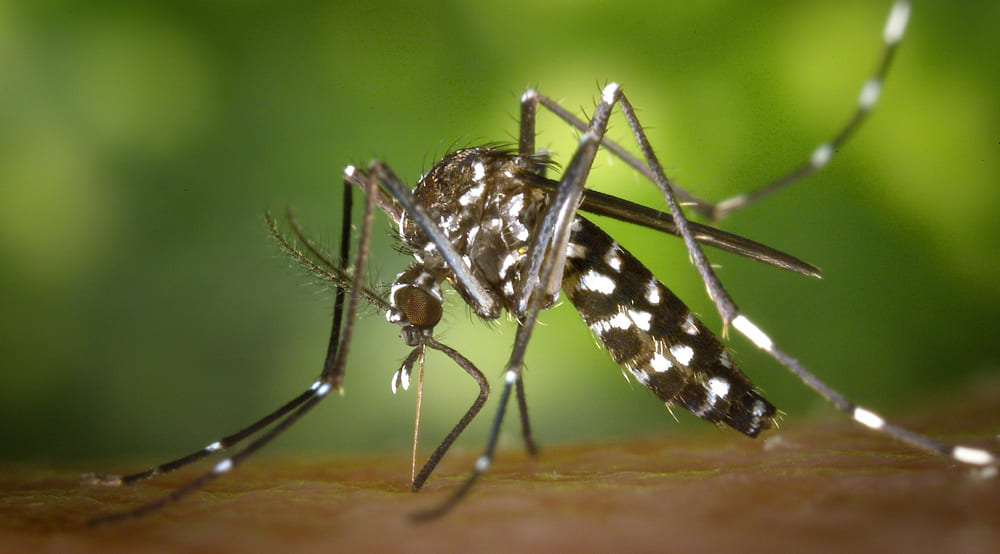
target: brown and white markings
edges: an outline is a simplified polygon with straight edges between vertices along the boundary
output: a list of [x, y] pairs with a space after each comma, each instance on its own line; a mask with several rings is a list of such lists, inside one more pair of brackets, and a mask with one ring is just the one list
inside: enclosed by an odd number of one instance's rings
[[[470, 408], [413, 479], [412, 490], [419, 490], [448, 449], [484, 405], [490, 388], [482, 373], [458, 352], [436, 341], [433, 334], [443, 312], [442, 284], [447, 280], [479, 317], [491, 321], [506, 311], [519, 322], [514, 344], [505, 368], [501, 398], [487, 444], [468, 479], [440, 504], [415, 516], [419, 519], [440, 516], [456, 504], [491, 465], [499, 430], [511, 395], [516, 398], [528, 451], [534, 451], [521, 372], [526, 348], [540, 311], [553, 305], [561, 288], [616, 361], [663, 402], [679, 405], [704, 419], [729, 426], [753, 438], [773, 425], [775, 408], [756, 391], [716, 337], [648, 269], [597, 226], [577, 214], [578, 209], [625, 220], [680, 236], [726, 326], [732, 326], [858, 423], [915, 446], [996, 473], [997, 457], [984, 449], [944, 444], [890, 423], [873, 412], [853, 404], [788, 355], [734, 304], [702, 251], [701, 244], [727, 250], [785, 269], [817, 277], [816, 268], [762, 244], [686, 220], [678, 199], [688, 202], [694, 211], [712, 219], [720, 218], [826, 165], [838, 147], [853, 134], [877, 100], [886, 72], [906, 25], [911, 4], [904, 0], [894, 3], [883, 31], [884, 49], [874, 75], [863, 85], [854, 114], [832, 139], [816, 147], [806, 163], [770, 184], [716, 204], [697, 198], [667, 179], [624, 92], [614, 83], [605, 86], [590, 121], [584, 122], [533, 89], [522, 95], [519, 140], [516, 151], [490, 147], [464, 149], [448, 154], [426, 174], [412, 191], [381, 162], [345, 169], [345, 219], [340, 253], [334, 259], [320, 251], [288, 216], [299, 247], [281, 234], [269, 216], [267, 221], [280, 245], [307, 268], [337, 284], [334, 321], [326, 363], [318, 379], [293, 400], [244, 429], [174, 461], [132, 475], [86, 475], [87, 482], [112, 485], [135, 483], [225, 450], [261, 431], [257, 439], [184, 487], [154, 503], [95, 519], [96, 524], [151, 512], [177, 500], [232, 469], [287, 428], [333, 390], [341, 390], [354, 315], [361, 298], [385, 312], [388, 320], [401, 326], [403, 342], [414, 348], [392, 378], [393, 391], [408, 387], [412, 370], [428, 347], [444, 353], [478, 382], [481, 390]], [[659, 187], [669, 211], [664, 213], [584, 189], [597, 149], [605, 147]], [[392, 283], [388, 299], [362, 285], [372, 218], [375, 204], [398, 226], [400, 238], [416, 260]], [[535, 117], [539, 105], [582, 132], [579, 146], [558, 181], [547, 177], [549, 161], [535, 150]], [[643, 157], [638, 159], [604, 136], [613, 106], [621, 108]], [[353, 270], [348, 270], [351, 186], [365, 190], [366, 206]]]
[[691, 312], [684, 303], [654, 277], [650, 271], [595, 224], [579, 216], [573, 223], [563, 284], [566, 294], [590, 329], [598, 336], [614, 359], [669, 406], [675, 403], [708, 421], [725, 424], [751, 437], [772, 426], [775, 408], [755, 390], [748, 378], [735, 365], [724, 346]]
[[[646, 267], [596, 225], [578, 215], [571, 222], [561, 285], [569, 299], [615, 360], [668, 405], [675, 403], [709, 421], [723, 423], [752, 437], [771, 426], [775, 408], [755, 391], [751, 383], [732, 361], [723, 345]], [[483, 147], [458, 150], [438, 162], [418, 183], [412, 194], [460, 255], [463, 263], [483, 286], [491, 306], [498, 306], [517, 317], [524, 318], [517, 301], [524, 290], [530, 242], [548, 202], [545, 192], [531, 185], [541, 179], [547, 161], [537, 156], [526, 156], [496, 148]], [[484, 308], [437, 254], [437, 246], [410, 216], [402, 215], [398, 234], [417, 260], [393, 282], [388, 320], [402, 326], [404, 339], [427, 334], [437, 321], [412, 323], [404, 306], [420, 290], [420, 297], [441, 300], [440, 285], [446, 279], [483, 319], [495, 319], [501, 312]], [[544, 297], [541, 308], [548, 308], [556, 300], [554, 295]], [[798, 262], [788, 257], [789, 266]]]

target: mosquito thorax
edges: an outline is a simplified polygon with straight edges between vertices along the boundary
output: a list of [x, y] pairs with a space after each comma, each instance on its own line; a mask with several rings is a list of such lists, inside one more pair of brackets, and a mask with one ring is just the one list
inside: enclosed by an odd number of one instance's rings
[[[515, 296], [522, 286], [522, 269], [536, 225], [547, 203], [546, 192], [530, 185], [525, 177], [542, 175], [548, 163], [542, 156], [523, 156], [493, 146], [457, 150], [447, 155], [422, 177], [414, 189], [413, 194], [461, 255], [464, 263], [486, 287], [495, 304], [517, 315], [513, 308]], [[500, 316], [500, 309], [485, 314], [441, 259], [436, 247], [412, 219], [404, 214], [399, 225], [399, 237], [412, 251], [418, 263], [439, 286], [440, 281], [448, 280], [464, 299], [485, 319], [494, 319]]]

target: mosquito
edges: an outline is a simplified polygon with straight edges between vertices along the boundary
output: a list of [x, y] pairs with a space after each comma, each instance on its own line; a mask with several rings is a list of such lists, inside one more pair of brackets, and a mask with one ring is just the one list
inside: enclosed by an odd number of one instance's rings
[[[703, 244], [808, 276], [819, 277], [819, 269], [793, 256], [716, 228], [687, 220], [682, 203], [701, 216], [716, 221], [820, 169], [855, 132], [876, 103], [909, 16], [910, 2], [899, 0], [892, 6], [883, 30], [883, 51], [874, 71], [862, 87], [855, 111], [832, 139], [819, 145], [804, 164], [769, 184], [715, 204], [699, 198], [672, 182], [665, 174], [624, 91], [616, 82], [605, 85], [591, 117], [585, 122], [533, 88], [521, 96], [519, 139], [516, 148], [486, 146], [454, 150], [433, 166], [412, 190], [381, 160], [364, 169], [348, 166], [344, 173], [344, 213], [340, 254], [331, 257], [311, 241], [289, 212], [287, 216], [294, 238], [285, 237], [269, 214], [266, 221], [279, 245], [302, 265], [336, 285], [333, 327], [323, 371], [311, 386], [289, 402], [244, 429], [173, 461], [130, 475], [85, 475], [86, 483], [128, 485], [183, 467], [261, 433], [241, 450], [215, 464], [211, 470], [159, 500], [93, 520], [102, 523], [141, 515], [171, 504], [231, 470], [298, 420], [331, 392], [342, 390], [354, 320], [361, 300], [385, 313], [388, 321], [400, 326], [402, 342], [412, 349], [392, 378], [392, 391], [409, 386], [412, 371], [429, 348], [443, 353], [478, 382], [480, 391], [472, 405], [412, 479], [411, 490], [420, 489], [453, 443], [480, 411], [490, 392], [484, 374], [458, 351], [435, 340], [433, 331], [443, 315], [442, 285], [447, 282], [478, 317], [491, 322], [506, 312], [518, 322], [514, 343], [503, 373], [503, 384], [486, 445], [466, 480], [441, 502], [413, 516], [419, 521], [444, 515], [462, 499], [493, 463], [499, 433], [511, 396], [515, 397], [527, 451], [538, 452], [531, 430], [522, 373], [526, 350], [540, 312], [553, 306], [562, 290], [617, 364], [669, 407], [677, 405], [708, 421], [754, 437], [775, 425], [777, 410], [738, 367], [721, 341], [633, 255], [579, 211], [609, 216], [681, 237], [726, 330], [731, 326], [859, 424], [929, 452], [996, 473], [997, 456], [980, 448], [946, 444], [889, 422], [875, 412], [851, 402], [784, 351], [734, 303], [703, 252]], [[669, 210], [662, 212], [585, 188], [598, 149], [604, 148], [656, 184]], [[388, 216], [413, 260], [383, 294], [363, 285], [375, 206]], [[554, 162], [535, 149], [535, 121], [540, 106], [580, 132], [579, 144], [558, 180], [548, 177]], [[642, 157], [636, 157], [604, 136], [614, 106], [623, 113]], [[349, 265], [352, 188], [364, 191], [365, 204], [353, 266]]]

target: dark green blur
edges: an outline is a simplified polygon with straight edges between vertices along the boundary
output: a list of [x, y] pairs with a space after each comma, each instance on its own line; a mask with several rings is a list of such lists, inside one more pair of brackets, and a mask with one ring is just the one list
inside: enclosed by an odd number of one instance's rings
[[[187, 452], [236, 429], [295, 395], [314, 380], [326, 350], [331, 294], [280, 254], [265, 230], [261, 212], [290, 206], [324, 244], [336, 245], [340, 216], [340, 172], [345, 164], [383, 158], [411, 183], [451, 146], [515, 139], [519, 94], [531, 85], [576, 111], [590, 109], [604, 82], [617, 80], [634, 103], [669, 174], [704, 197], [719, 198], [748, 189], [800, 163], [846, 119], [878, 53], [888, 1], [816, 2], [637, 2], [216, 2], [3, 2], [0, 11], [0, 458], [60, 461], [167, 457]], [[806, 279], [725, 254], [708, 252], [737, 302], [791, 354], [851, 397], [887, 411], [917, 405], [933, 411], [934, 395], [1000, 369], [1000, 217], [1000, 74], [995, 37], [1000, 4], [919, 3], [875, 114], [823, 173], [724, 222], [725, 228], [788, 251], [824, 268], [825, 280]], [[529, 351], [525, 380], [540, 443], [621, 440], [638, 434], [716, 431], [683, 413], [678, 424], [652, 395], [625, 380], [568, 304], [546, 314]], [[358, 328], [343, 397], [332, 397], [277, 444], [275, 451], [320, 452], [409, 448], [415, 392], [391, 396], [388, 381], [407, 350], [382, 315], [367, 309]], [[719, 322], [678, 240], [614, 223], [609, 228], [716, 330]], [[513, 336], [512, 325], [483, 326], [453, 294], [438, 338], [471, 356], [499, 391], [499, 375]], [[475, 384], [452, 364], [433, 356], [427, 366], [423, 438], [428, 447], [446, 432], [476, 395]], [[745, 370], [792, 421], [833, 412], [781, 368], [734, 335], [730, 343]], [[592, 185], [659, 207], [656, 192], [635, 173], [602, 153], [592, 174]], [[387, 281], [405, 265], [380, 217], [372, 278]], [[564, 162], [575, 146], [575, 133], [543, 115], [538, 143]], [[495, 408], [496, 394], [460, 446], [477, 449]], [[520, 447], [513, 418], [502, 441], [505, 449]], [[616, 115], [609, 136], [626, 140], [627, 126]]]

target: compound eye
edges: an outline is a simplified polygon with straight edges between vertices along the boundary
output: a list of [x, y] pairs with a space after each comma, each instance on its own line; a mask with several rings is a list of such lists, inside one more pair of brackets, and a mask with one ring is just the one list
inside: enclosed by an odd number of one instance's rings
[[413, 326], [427, 328], [432, 328], [439, 322], [442, 316], [442, 305], [440, 300], [432, 294], [418, 287], [408, 286], [399, 289], [395, 295], [396, 304], [403, 313], [407, 321]]

